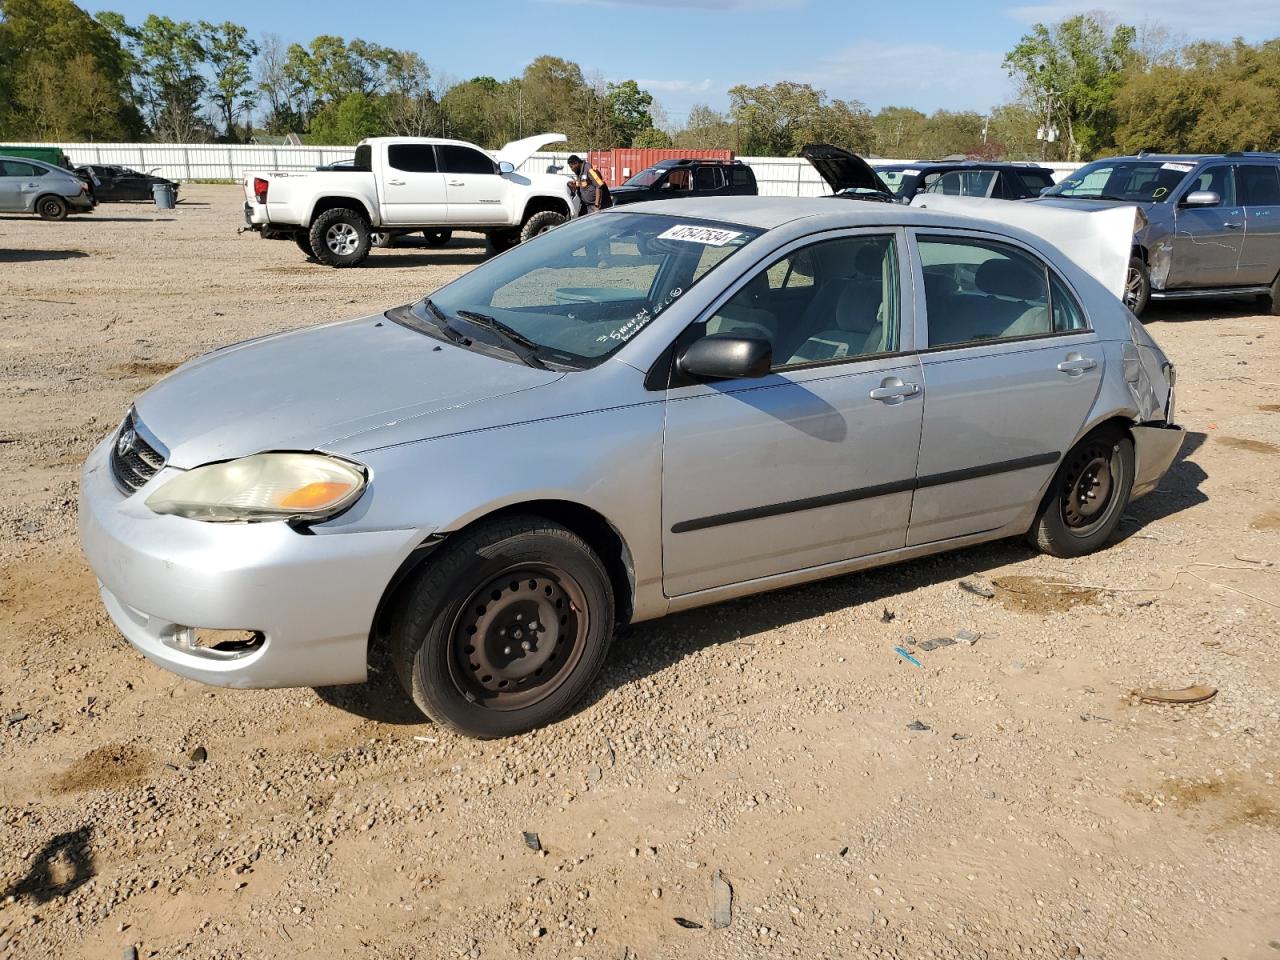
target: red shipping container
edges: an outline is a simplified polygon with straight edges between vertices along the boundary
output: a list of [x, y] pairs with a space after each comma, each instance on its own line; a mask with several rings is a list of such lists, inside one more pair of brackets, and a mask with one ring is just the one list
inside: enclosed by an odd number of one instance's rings
[[635, 174], [664, 160], [681, 159], [698, 159], [731, 162], [734, 158], [733, 150], [687, 150], [668, 148], [615, 148], [611, 150], [590, 151], [589, 162], [598, 169], [609, 185], [616, 186]]

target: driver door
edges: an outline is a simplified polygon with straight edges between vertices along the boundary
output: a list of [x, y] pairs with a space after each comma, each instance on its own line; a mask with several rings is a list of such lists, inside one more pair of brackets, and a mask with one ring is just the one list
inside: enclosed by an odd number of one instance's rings
[[[680, 348], [708, 333], [769, 338], [775, 355], [772, 370], [761, 378], [712, 381], [682, 380], [678, 369], [667, 392], [662, 484], [664, 592], [678, 596], [904, 547], [924, 410], [920, 364], [910, 347], [910, 302], [901, 278], [902, 241], [898, 231], [849, 231], [818, 241], [797, 241], [780, 259], [740, 280], [681, 340]], [[790, 284], [798, 261], [815, 264], [808, 283]]]
[[506, 224], [509, 219], [506, 207], [507, 181], [499, 174], [497, 166], [491, 158], [475, 149], [460, 145], [439, 145], [437, 150], [447, 189], [447, 199], [450, 223]]
[[[1167, 287], [1171, 289], [1232, 285], [1237, 282], [1237, 273], [1245, 232], [1244, 210], [1237, 205], [1235, 166], [1224, 163], [1208, 166], [1190, 177], [1183, 186], [1175, 213], [1175, 235]], [[1192, 207], [1184, 205], [1185, 196], [1192, 191], [1213, 191], [1221, 197], [1221, 203], [1210, 207]]]

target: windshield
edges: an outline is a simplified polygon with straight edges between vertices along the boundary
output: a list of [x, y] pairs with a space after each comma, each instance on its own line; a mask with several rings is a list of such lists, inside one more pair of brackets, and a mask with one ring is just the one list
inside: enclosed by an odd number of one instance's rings
[[877, 174], [895, 196], [901, 195], [906, 185], [905, 180], [912, 173], [905, 169], [900, 169], [873, 167]]
[[1164, 202], [1196, 165], [1191, 162], [1144, 160], [1104, 160], [1088, 164], [1070, 175], [1042, 195], [1072, 198], [1098, 199], [1137, 203]]
[[620, 348], [701, 278], [764, 231], [755, 228], [685, 217], [609, 212], [573, 221], [482, 265], [431, 295], [431, 302], [415, 306], [414, 315], [431, 324], [430, 307], [434, 307], [454, 331], [490, 344], [495, 341], [482, 327], [491, 321], [517, 335], [544, 362], [576, 367], [595, 365]]
[[653, 185], [659, 181], [666, 171], [657, 167], [653, 167], [641, 171], [625, 181], [623, 185], [645, 187]]

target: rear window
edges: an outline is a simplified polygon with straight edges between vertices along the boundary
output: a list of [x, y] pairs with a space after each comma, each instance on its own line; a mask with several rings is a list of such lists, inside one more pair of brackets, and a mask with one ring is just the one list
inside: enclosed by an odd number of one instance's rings
[[[388, 163], [392, 168], [408, 172], [419, 172], [432, 173], [437, 172], [437, 164], [433, 146], [418, 144], [399, 144], [388, 147]], [[360, 167], [360, 153], [357, 149], [356, 166]]]
[[368, 145], [361, 145], [356, 148], [353, 165], [354, 169], [365, 171], [372, 171], [372, 147]]

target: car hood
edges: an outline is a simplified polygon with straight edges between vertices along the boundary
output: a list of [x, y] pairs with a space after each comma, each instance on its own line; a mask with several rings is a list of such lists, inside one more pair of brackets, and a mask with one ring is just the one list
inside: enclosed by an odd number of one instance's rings
[[632, 202], [644, 199], [658, 199], [660, 195], [649, 187], [620, 185], [610, 188], [610, 195], [615, 204]]
[[1145, 205], [1132, 202], [1101, 200], [1079, 199], [1051, 196], [1041, 196], [1028, 199], [1024, 202], [1084, 211], [1093, 211], [1111, 209], [1121, 206], [1136, 206], [1141, 209]]
[[430, 417], [556, 381], [563, 373], [529, 367], [451, 345], [379, 315], [245, 341], [193, 359], [136, 399], [135, 410], [143, 425], [168, 449], [170, 465], [186, 468], [271, 450], [325, 450], [354, 453], [378, 444], [371, 437], [376, 430], [382, 443], [393, 426], [396, 442], [429, 437], [444, 429]]
[[568, 138], [564, 134], [556, 133], [544, 133], [508, 143], [493, 154], [498, 162], [506, 161], [518, 168], [536, 152], [547, 144], [566, 142]]
[[829, 144], [809, 144], [802, 149], [801, 155], [809, 161], [834, 192], [856, 188], [877, 190], [893, 196], [892, 192], [864, 159], [857, 155]]

